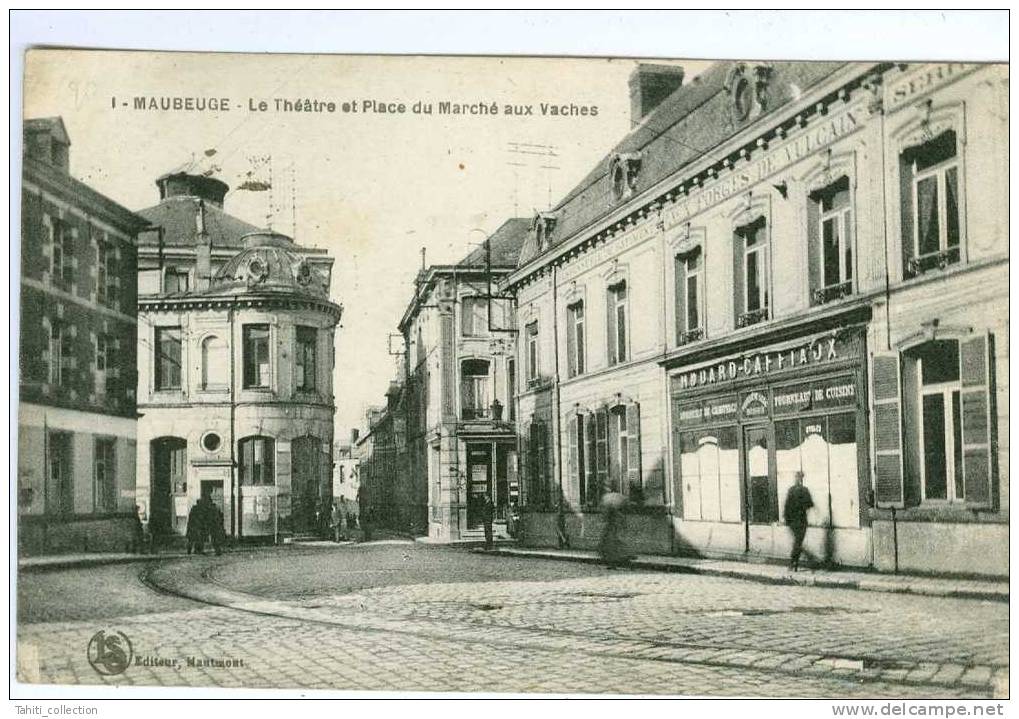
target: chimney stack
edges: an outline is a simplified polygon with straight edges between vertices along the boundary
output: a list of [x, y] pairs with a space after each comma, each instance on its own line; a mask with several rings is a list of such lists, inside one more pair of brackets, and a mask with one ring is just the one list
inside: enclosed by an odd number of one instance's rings
[[682, 86], [685, 70], [680, 66], [641, 63], [635, 68], [629, 79], [629, 86], [631, 106], [631, 124], [634, 128], [663, 101]]
[[200, 292], [208, 291], [211, 281], [211, 239], [206, 229], [205, 206], [205, 201], [200, 199], [197, 204], [196, 219], [196, 234], [197, 238], [196, 249], [196, 289]]

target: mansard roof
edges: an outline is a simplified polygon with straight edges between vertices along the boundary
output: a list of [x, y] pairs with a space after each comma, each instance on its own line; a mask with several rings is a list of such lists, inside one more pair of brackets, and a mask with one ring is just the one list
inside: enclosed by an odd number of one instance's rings
[[[147, 219], [151, 225], [163, 228], [163, 245], [168, 246], [194, 246], [198, 244], [198, 219], [200, 197], [179, 195], [166, 198], [157, 205], [139, 211], [138, 214]], [[229, 214], [210, 202], [204, 202], [205, 215], [204, 219], [205, 229], [213, 248], [241, 248], [243, 236], [258, 232], [259, 228]], [[154, 231], [142, 234], [139, 238], [140, 245], [156, 246], [159, 242], [158, 233]]]
[[[752, 125], [766, 123], [770, 116], [846, 65], [842, 62], [779, 62], [757, 64], [726, 61], [714, 64], [670, 95], [634, 128], [593, 168], [590, 173], [548, 213], [556, 218], [542, 249], [532, 231], [524, 245], [519, 260], [520, 268], [544, 254], [551, 254], [555, 248], [628, 203], [635, 196], [708, 153]], [[767, 104], [762, 113], [741, 120], [733, 109], [732, 80], [734, 73], [759, 66], [767, 68]], [[634, 185], [623, 197], [616, 197], [610, 172], [619, 156], [639, 158], [640, 166]]]

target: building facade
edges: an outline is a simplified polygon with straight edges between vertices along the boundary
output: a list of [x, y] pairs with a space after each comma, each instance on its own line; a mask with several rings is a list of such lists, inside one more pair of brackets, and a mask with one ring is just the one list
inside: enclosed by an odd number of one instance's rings
[[502, 533], [518, 499], [517, 456], [514, 402], [516, 332], [511, 299], [497, 294], [495, 286], [514, 269], [530, 221], [517, 218], [505, 222], [486, 242], [456, 265], [435, 265], [422, 269], [417, 279], [415, 293], [399, 325], [406, 350], [401, 418], [405, 423], [396, 436], [406, 435], [400, 494], [415, 509], [409, 527], [426, 533], [431, 541], [442, 542], [476, 539], [482, 529], [482, 501], [486, 495], [492, 498], [496, 516], [496, 531]]
[[226, 535], [239, 539], [266, 539], [320, 532], [321, 513], [332, 499], [332, 453], [335, 398], [332, 383], [335, 331], [342, 309], [328, 298], [332, 261], [323, 251], [299, 246], [292, 239], [270, 231], [259, 231], [222, 211], [227, 185], [210, 178], [177, 173], [157, 180], [162, 202], [141, 212], [155, 228], [140, 237], [139, 274], [138, 396], [139, 406], [138, 488], [154, 535], [183, 535], [189, 510], [200, 497], [207, 496], [222, 509]]
[[517, 296], [518, 423], [523, 476], [523, 539], [527, 543], [595, 546], [600, 533], [599, 497], [608, 490], [630, 496], [627, 532], [637, 551], [787, 558], [792, 539], [782, 520], [784, 497], [799, 471], [814, 499], [806, 547], [816, 561], [910, 571], [1007, 575], [1007, 255], [1007, 69], [999, 66], [725, 62], [684, 86], [681, 69], [639, 68], [630, 82], [634, 129], [554, 210], [537, 215], [517, 269], [504, 285]]
[[61, 118], [25, 120], [24, 137], [21, 246], [18, 455], [18, 548], [21, 553], [72, 551], [122, 550], [133, 541], [135, 506], [135, 448], [137, 424], [135, 385], [135, 354], [137, 319], [134, 282], [138, 233], [147, 221], [69, 175], [69, 140]]

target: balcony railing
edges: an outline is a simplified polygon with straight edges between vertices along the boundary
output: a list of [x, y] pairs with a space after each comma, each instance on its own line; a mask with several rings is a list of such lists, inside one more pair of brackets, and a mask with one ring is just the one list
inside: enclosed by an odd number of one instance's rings
[[842, 283], [812, 290], [811, 296], [813, 304], [817, 305], [839, 300], [851, 295], [853, 291], [851, 280]]
[[910, 259], [907, 264], [907, 273], [908, 277], [915, 277], [927, 272], [935, 269], [944, 270], [948, 265], [960, 262], [960, 250], [957, 246], [943, 251], [919, 256]]
[[704, 329], [699, 327], [685, 331], [679, 333], [678, 340], [678, 345], [683, 345], [697, 341], [704, 338]]
[[738, 316], [736, 324], [737, 328], [744, 328], [762, 322], [768, 318], [768, 307], [763, 307], [758, 309], [743, 313]]

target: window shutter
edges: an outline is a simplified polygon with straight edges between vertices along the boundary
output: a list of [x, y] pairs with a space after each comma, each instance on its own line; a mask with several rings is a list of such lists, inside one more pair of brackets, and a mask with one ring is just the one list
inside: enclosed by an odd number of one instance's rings
[[733, 292], [734, 326], [736, 326], [739, 316], [744, 313], [743, 287], [744, 283], [743, 272], [743, 262], [744, 240], [739, 234], [734, 232], [732, 241], [733, 261]]
[[597, 465], [596, 456], [597, 452], [596, 429], [596, 422], [594, 413], [588, 413], [582, 416], [585, 423], [584, 437], [585, 441], [585, 458], [584, 477], [587, 484], [586, 491], [586, 500], [588, 505], [596, 505], [599, 499], [601, 492], [597, 479]]
[[962, 438], [964, 477], [964, 495], [967, 503], [991, 506], [992, 502], [992, 456], [991, 451], [992, 423], [990, 394], [991, 390], [990, 363], [990, 335], [981, 335], [960, 342]]
[[899, 357], [897, 353], [874, 353], [871, 358], [871, 387], [874, 409], [872, 428], [873, 465], [875, 498], [878, 507], [904, 507], [904, 501], [900, 387], [901, 387]]
[[610, 287], [606, 293], [606, 302], [607, 318], [606, 322], [607, 332], [607, 354], [609, 366], [618, 363], [617, 348], [616, 316], [614, 304], [615, 294]]
[[579, 485], [583, 480], [579, 463], [578, 424], [579, 418], [577, 414], [570, 414], [568, 421], [568, 434], [569, 448], [568, 475], [570, 478], [570, 487], [569, 491], [572, 495], [572, 486], [575, 480], [577, 484], [577, 494], [578, 498], [582, 494], [582, 490]]
[[682, 335], [686, 330], [686, 304], [685, 289], [686, 263], [684, 255], [677, 255], [674, 260], [675, 264], [675, 316], [676, 338], [677, 345], [681, 342]]
[[524, 423], [521, 429], [518, 441], [518, 482], [519, 502], [522, 507], [530, 500], [529, 492], [529, 484], [531, 476], [530, 457], [531, 456], [530, 449], [531, 423]]
[[822, 244], [820, 222], [820, 196], [809, 196], [807, 202], [807, 243], [808, 273], [810, 304], [815, 304], [812, 291], [823, 287], [823, 282], [821, 266], [822, 262], [821, 254], [822, 250]]
[[899, 173], [901, 232], [902, 273], [904, 278], [913, 277], [909, 269], [909, 262], [913, 257], [914, 244], [912, 183], [913, 173], [909, 153], [901, 153], [899, 161]]
[[643, 489], [641, 465], [640, 418], [639, 403], [634, 402], [626, 405], [627, 441], [627, 482], [630, 489], [637, 487]]
[[596, 413], [596, 450], [595, 455], [598, 498], [605, 492], [608, 485], [609, 457], [608, 452], [608, 408], [599, 408]]

